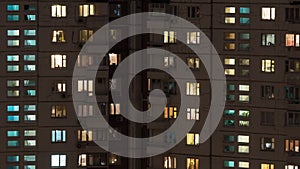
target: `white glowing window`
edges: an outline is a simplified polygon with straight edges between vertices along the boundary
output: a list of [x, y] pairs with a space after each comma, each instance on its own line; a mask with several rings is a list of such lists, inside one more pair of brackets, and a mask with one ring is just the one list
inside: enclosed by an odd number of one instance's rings
[[235, 65], [235, 59], [233, 58], [225, 58], [224, 60], [224, 64], [227, 65]]
[[195, 82], [187, 82], [186, 85], [186, 94], [189, 95], [200, 95], [200, 84], [199, 82], [193, 83]]
[[236, 12], [236, 8], [234, 7], [225, 7], [225, 13], [228, 14], [234, 14]]
[[59, 154], [57, 155], [51, 155], [51, 167], [66, 167], [66, 162], [67, 158], [66, 160], [67, 156], [65, 155]]
[[67, 64], [67, 56], [65, 55], [57, 54], [55, 55], [51, 55], [51, 67], [52, 69], [61, 68], [66, 68]]
[[187, 44], [200, 44], [200, 32], [187, 32]]
[[249, 91], [250, 87], [249, 85], [239, 85], [239, 91]]
[[87, 92], [88, 94], [88, 96], [93, 96], [93, 90], [94, 92], [93, 86], [93, 82], [94, 84], [93, 80], [78, 80], [77, 83], [77, 91], [80, 92]]
[[67, 13], [66, 10], [66, 6], [64, 5], [52, 5], [51, 8], [51, 16], [54, 17], [59, 17], [57, 18], [62, 17], [66, 17]]
[[273, 7], [263, 7], [262, 10], [262, 20], [275, 20], [275, 8]]
[[238, 140], [237, 138], [238, 142], [239, 143], [249, 143], [250, 137], [245, 135], [238, 135]]
[[267, 59], [265, 59], [261, 61], [262, 66], [261, 69], [262, 72], [275, 72], [275, 60]]
[[54, 30], [52, 34], [53, 34], [52, 37], [52, 42], [66, 42], [65, 37], [64, 31], [62, 30]]

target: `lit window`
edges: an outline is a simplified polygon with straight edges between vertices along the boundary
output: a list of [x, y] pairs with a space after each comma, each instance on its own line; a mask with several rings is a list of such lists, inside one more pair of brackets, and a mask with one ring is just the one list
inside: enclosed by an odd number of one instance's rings
[[34, 29], [29, 29], [27, 30], [28, 29], [24, 30], [24, 36], [36, 36], [36, 30]]
[[90, 41], [92, 41], [92, 34], [93, 36], [94, 31], [92, 30], [80, 30], [79, 37], [79, 41], [82, 43], [84, 43], [88, 41], [89, 39], [90, 38], [91, 38]]
[[243, 161], [239, 161], [239, 168], [249, 168], [250, 167], [250, 163], [248, 162]]
[[225, 17], [224, 21], [225, 21], [226, 24], [235, 24], [235, 17]]
[[32, 147], [36, 146], [36, 140], [24, 140], [24, 146]]
[[51, 55], [51, 68], [53, 69], [66, 68], [67, 64], [67, 56], [65, 55], [58, 54], [54, 55]]
[[95, 14], [95, 6], [92, 4], [88, 4], [84, 5], [79, 5], [79, 16], [82, 17], [94, 16]]
[[7, 62], [18, 62], [19, 60], [19, 55], [7, 55]]
[[192, 18], [196, 18], [200, 17], [200, 8], [199, 7], [191, 6], [193, 7], [188, 7], [188, 17]]
[[25, 96], [36, 96], [36, 90], [30, 89], [29, 90], [25, 90], [24, 93]]
[[7, 105], [7, 112], [18, 112], [20, 110], [19, 105]]
[[235, 150], [235, 148], [236, 147], [227, 145], [223, 147], [225, 148], [223, 149], [225, 153], [233, 153]]
[[238, 143], [249, 143], [250, 141], [250, 137], [245, 135], [238, 135], [237, 140]]
[[224, 127], [233, 127], [235, 125], [235, 121], [233, 120], [224, 120]]
[[24, 61], [35, 61], [36, 59], [36, 55], [32, 54], [27, 54], [23, 56]]
[[261, 150], [268, 151], [274, 151], [275, 149], [275, 138], [262, 137], [261, 140]]
[[199, 109], [197, 108], [187, 108], [187, 119], [190, 120], [200, 120], [200, 116]]
[[111, 103], [110, 106], [110, 115], [120, 115], [120, 104], [118, 103], [115, 104]]
[[242, 40], [249, 40], [250, 38], [250, 33], [240, 33], [239, 35], [239, 39]]
[[164, 59], [164, 67], [175, 67], [175, 58], [172, 56], [165, 56]]
[[36, 40], [24, 40], [24, 46], [36, 46]]
[[57, 82], [55, 86], [55, 91], [61, 93], [67, 92], [66, 91], [66, 84], [67, 86], [66, 82]]
[[224, 60], [224, 64], [227, 65], [235, 65], [235, 59], [233, 58], [225, 58]]
[[200, 32], [187, 32], [187, 44], [200, 44]]
[[7, 20], [10, 21], [19, 21], [19, 15], [7, 15]]
[[235, 137], [232, 135], [224, 135], [223, 139], [225, 143], [226, 142], [234, 142], [235, 141]]
[[250, 18], [246, 17], [241, 17], [240, 20], [240, 24], [250, 24]]
[[120, 165], [121, 160], [120, 156], [114, 154], [110, 154], [109, 157], [109, 164], [112, 165]]
[[164, 169], [176, 169], [176, 157], [172, 157], [168, 156], [169, 157], [164, 157]]
[[110, 10], [110, 17], [117, 17], [121, 16], [121, 4], [116, 3], [118, 4], [113, 3], [111, 4], [109, 4]]
[[176, 43], [176, 32], [174, 31], [164, 31], [164, 43]]
[[24, 110], [23, 108], [24, 112], [36, 111], [36, 105], [34, 104], [30, 105], [24, 105]]
[[235, 50], [235, 43], [225, 43], [224, 46], [224, 50]]
[[242, 117], [249, 117], [250, 111], [248, 110], [239, 110], [239, 116]]
[[51, 155], [51, 166], [52, 168], [59, 167], [66, 167], [66, 161], [67, 155], [59, 154], [55, 155]]
[[235, 40], [235, 33], [231, 32], [225, 32], [224, 35], [224, 39], [227, 40]]
[[66, 130], [52, 130], [51, 139], [52, 137], [51, 141], [52, 143], [56, 142], [57, 144], [57, 142], [61, 143], [62, 142], [66, 142]]
[[186, 85], [186, 95], [191, 95], [195, 96], [198, 95], [196, 96], [200, 95], [200, 84], [199, 82], [193, 83], [195, 82], [187, 82]]
[[299, 165], [285, 165], [285, 169], [299, 169], [300, 167]]
[[186, 161], [186, 165], [187, 163], [186, 169], [199, 169], [199, 159], [195, 158], [187, 158]]
[[80, 92], [87, 92], [89, 96], [92, 96], [93, 94], [94, 89], [93, 88], [93, 82], [94, 84], [93, 80], [78, 80], [77, 83], [77, 91]]
[[36, 135], [36, 130], [24, 130], [24, 136], [27, 137], [35, 137]]
[[35, 122], [36, 120], [36, 115], [24, 115], [24, 122]]
[[235, 7], [225, 7], [225, 13], [228, 14], [234, 14], [235, 12]]
[[19, 80], [7, 80], [7, 87], [19, 87]]
[[262, 163], [261, 165], [261, 169], [274, 169], [274, 167], [275, 169], [274, 164], [266, 163]]
[[261, 69], [262, 72], [275, 72], [275, 60], [267, 59], [265, 59], [261, 61], [262, 66]]
[[77, 132], [78, 136], [77, 134], [78, 140], [80, 142], [93, 141], [93, 132], [91, 131], [82, 130], [78, 130]]
[[250, 64], [250, 59], [239, 59], [239, 66], [249, 66]]
[[227, 75], [234, 76], [235, 74], [235, 69], [225, 69], [225, 75]]
[[249, 146], [247, 145], [239, 145], [238, 148], [238, 153], [249, 153]]
[[224, 111], [224, 115], [231, 116], [233, 116], [235, 114], [235, 110], [231, 109], [225, 109]]
[[24, 87], [36, 86], [36, 81], [34, 80], [24, 80]]
[[55, 118], [59, 118], [66, 117], [67, 113], [67, 109], [65, 105], [54, 105], [53, 107], [52, 105], [51, 116], [51, 117]]
[[228, 160], [224, 161], [224, 167], [233, 168], [234, 168], [235, 164], [235, 162], [230, 160], [231, 161], [226, 161]]
[[66, 17], [67, 12], [66, 10], [66, 6], [64, 5], [52, 5], [51, 8], [51, 16], [54, 17], [58, 17], [58, 18], [62, 17]]
[[294, 73], [295, 72], [300, 72], [300, 60], [298, 59], [290, 59], [286, 61], [285, 64], [286, 68], [286, 72]]
[[250, 8], [248, 7], [240, 7], [240, 11], [239, 9], [240, 14], [250, 14]]
[[24, 162], [35, 162], [36, 160], [36, 155], [24, 155]]
[[19, 94], [19, 90], [7, 90], [7, 96], [10, 97], [17, 97], [21, 94]]
[[189, 57], [188, 59], [187, 57], [187, 64], [190, 68], [195, 69], [193, 68], [198, 69], [200, 68], [200, 59], [198, 58]]
[[36, 169], [36, 165], [24, 165], [24, 169]]
[[24, 72], [31, 72], [36, 71], [36, 65], [24, 65]]
[[19, 162], [19, 156], [17, 155], [13, 155], [15, 156], [7, 156], [7, 162], [15, 162], [13, 163]]
[[271, 46], [275, 45], [275, 34], [262, 34], [262, 46]]
[[109, 53], [109, 65], [118, 65], [120, 62], [121, 58], [120, 54], [113, 53]]
[[29, 4], [31, 5], [24, 5], [24, 10], [27, 11], [35, 11], [36, 10], [36, 6], [33, 4]]
[[7, 36], [18, 36], [21, 34], [19, 32], [21, 31], [18, 30], [7, 30]]
[[82, 117], [93, 116], [93, 109], [94, 109], [93, 105], [78, 105], [77, 114], [78, 117]]
[[262, 86], [261, 87], [261, 96], [262, 98], [273, 99], [275, 98], [274, 91], [274, 86], [266, 85]]
[[249, 102], [250, 100], [250, 96], [248, 95], [239, 95], [239, 101], [242, 102]]
[[250, 122], [247, 120], [239, 120], [239, 126], [242, 127], [249, 127], [250, 126]]
[[8, 4], [7, 7], [7, 11], [19, 11], [19, 5], [15, 4]]
[[275, 20], [275, 8], [273, 7], [262, 7], [262, 20]]
[[77, 62], [77, 66], [80, 67], [85, 67], [90, 66], [94, 64], [93, 58], [92, 56], [82, 55], [78, 55]]
[[239, 85], [239, 91], [249, 91], [250, 87], [249, 85]]
[[19, 145], [19, 141], [15, 140], [11, 140], [7, 141], [7, 146], [10, 147], [18, 147]]
[[288, 47], [299, 47], [300, 45], [300, 34], [286, 34], [286, 42], [285, 46]]
[[10, 46], [19, 46], [19, 40], [7, 40], [7, 45]]
[[168, 119], [175, 118], [173, 119], [177, 118], [177, 107], [165, 107], [164, 110], [164, 118]]
[[97, 153], [93, 154], [80, 154], [78, 160], [78, 166], [83, 166], [81, 167], [89, 166], [93, 167], [102, 166], [107, 166], [107, 155], [106, 153], [102, 153], [98, 154], [99, 153], [95, 154]]
[[300, 145], [300, 140], [298, 139], [286, 139], [285, 142], [285, 151], [288, 152], [292, 152], [299, 153], [300, 151], [299, 147]]
[[187, 140], [186, 144], [189, 145], [199, 145], [200, 143], [200, 134], [196, 133], [188, 133], [186, 139], [187, 139], [186, 142]]
[[53, 34], [52, 37], [52, 42], [66, 42], [65, 39], [65, 35], [63, 30], [54, 30], [52, 34]]
[[17, 130], [11, 130], [7, 131], [7, 137], [19, 137], [19, 131]]
[[24, 16], [25, 18], [24, 17], [25, 21], [35, 21], [36, 19], [36, 15], [32, 14], [28, 14]]

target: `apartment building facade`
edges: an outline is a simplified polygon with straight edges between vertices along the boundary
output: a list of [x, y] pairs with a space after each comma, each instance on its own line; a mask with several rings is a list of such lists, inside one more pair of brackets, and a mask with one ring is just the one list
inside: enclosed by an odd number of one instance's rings
[[[299, 101], [300, 43], [299, 23], [300, 19], [300, 5], [298, 1], [264, 1], [202, 0], [149, 0], [145, 1], [105, 0], [63, 0], [59, 1], [31, 0], [27, 1], [13, 0], [2, 0], [0, 4], [1, 14], [0, 34], [2, 34], [0, 51], [1, 59], [0, 75], [2, 79], [0, 82], [6, 89], [1, 91], [1, 133], [4, 137], [0, 146], [1, 168], [15, 169], [62, 168], [104, 168], [117, 169], [121, 168], [154, 169], [170, 168], [191, 169], [228, 168], [299, 169], [299, 146], [300, 136], [298, 131], [300, 123]], [[105, 59], [100, 65], [95, 79], [78, 79], [76, 90], [88, 96], [96, 95], [99, 108], [111, 126], [123, 134], [141, 137], [149, 137], [165, 131], [176, 119], [179, 113], [185, 113], [188, 120], [195, 120], [196, 124], [181, 143], [166, 153], [146, 159], [130, 159], [107, 152], [96, 145], [92, 140], [118, 140], [118, 134], [112, 131], [94, 130], [82, 130], [76, 116], [87, 117], [94, 115], [95, 105], [84, 104], [78, 105], [76, 114], [72, 101], [72, 75], [74, 66], [81, 67], [95, 66], [95, 57], [79, 54], [80, 50], [93, 33], [107, 23], [128, 14], [147, 11], [168, 13], [184, 18], [199, 27], [213, 43], [224, 65], [224, 70], [227, 80], [226, 106], [222, 120], [213, 136], [205, 144], [200, 144], [199, 135], [210, 106], [210, 85], [207, 73], [199, 58], [183, 44], [176, 40], [176, 32], [170, 29], [163, 32], [164, 36], [152, 35], [142, 35], [126, 39], [112, 48]], [[186, 83], [186, 91], [180, 91], [174, 79], [162, 71], [153, 70], [142, 72], [136, 76], [132, 86], [132, 101], [137, 108], [144, 110], [148, 108], [149, 102], [147, 98], [150, 91], [158, 88], [165, 92], [168, 102], [160, 118], [150, 124], [135, 124], [121, 116], [122, 105], [113, 102], [110, 92], [123, 84], [121, 80], [112, 78], [118, 64], [130, 54], [148, 47], [154, 47], [167, 50], [179, 56], [191, 69], [197, 80], [196, 84]], [[185, 112], [179, 112], [180, 95], [201, 98], [201, 107], [187, 107]], [[200, 44], [202, 36], [199, 32], [187, 32], [187, 43], [194, 45]], [[167, 69], [176, 69], [176, 59], [167, 55], [160, 61]], [[127, 33], [112, 28], [109, 32], [111, 39], [118, 40], [120, 33]], [[172, 142], [175, 136], [167, 133], [165, 142]]]

